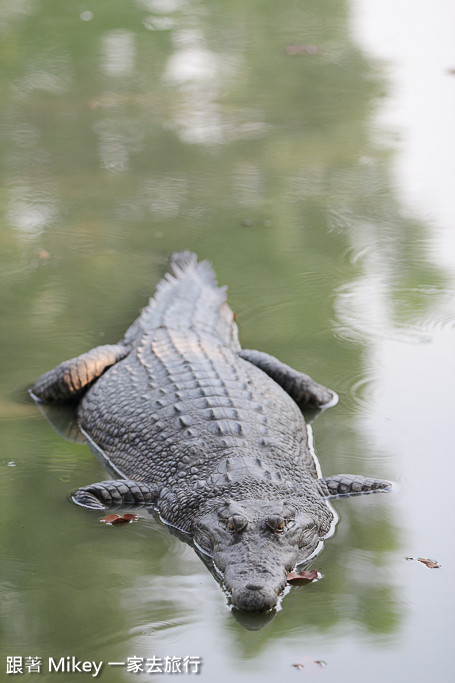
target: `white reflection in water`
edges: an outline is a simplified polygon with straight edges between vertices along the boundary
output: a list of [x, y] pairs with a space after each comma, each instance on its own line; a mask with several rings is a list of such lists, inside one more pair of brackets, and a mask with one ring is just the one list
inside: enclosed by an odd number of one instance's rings
[[87, 11], [83, 11], [80, 15], [80, 18], [81, 20], [86, 22], [91, 21], [94, 17], [94, 15], [92, 11], [86, 10]]
[[62, 94], [68, 91], [71, 85], [72, 79], [71, 65], [69, 57], [62, 55], [54, 59], [49, 59], [44, 55], [41, 59], [34, 61], [28, 68], [24, 76], [13, 84], [11, 88], [12, 92], [19, 96], [28, 95], [34, 91], [37, 91], [49, 94]]
[[434, 248], [438, 259], [453, 268], [455, 264], [455, 240], [453, 226], [455, 219], [455, 207], [453, 186], [455, 173], [454, 134], [453, 120], [455, 108], [455, 43], [454, 39], [455, 5], [452, 0], [421, 0], [417, 3], [412, 0], [372, 0], [366, 3], [354, 2], [353, 26], [357, 40], [373, 55], [380, 58], [387, 67], [387, 74], [393, 85], [390, 95], [384, 99], [377, 116], [379, 134], [385, 130], [400, 131], [399, 151], [393, 165], [397, 188], [410, 211], [426, 218], [431, 217], [439, 222], [440, 228]]
[[172, 29], [175, 25], [175, 20], [170, 17], [159, 17], [149, 16], [144, 19], [143, 23], [146, 29], [153, 31], [163, 31]]
[[13, 24], [17, 21], [17, 17], [28, 15], [32, 13], [35, 9], [35, 6], [38, 2], [38, 0], [11, 0], [8, 2], [4, 1], [0, 3], [0, 26], [3, 31], [7, 30], [9, 21]]
[[10, 190], [10, 194], [7, 212], [7, 219], [22, 236], [28, 238], [35, 238], [40, 236], [45, 228], [56, 221], [58, 214], [58, 205], [54, 197], [56, 196], [42, 189], [36, 190], [31, 187], [24, 184], [16, 184]]
[[334, 305], [336, 314], [335, 331], [340, 338], [349, 340], [362, 342], [380, 336], [386, 336], [391, 332], [388, 316], [389, 301], [390, 297], [387, 281], [381, 276], [380, 270], [373, 270], [352, 282], [342, 285], [338, 290]]
[[[354, 3], [353, 25], [358, 40], [373, 56], [381, 56], [384, 76], [391, 85], [376, 114], [373, 131], [376, 141], [381, 145], [386, 138], [389, 148], [393, 141], [385, 134], [394, 131], [400, 135], [394, 145], [394, 183], [396, 195], [408, 214], [416, 217], [427, 229], [426, 239], [417, 244], [423, 261], [432, 262], [451, 284], [444, 293], [441, 284], [433, 288], [424, 282], [413, 282], [407, 291], [400, 287], [400, 269], [406, 270], [407, 264], [399, 261], [399, 243], [392, 233], [395, 229], [398, 236], [405, 211], [400, 207], [400, 215], [394, 217], [384, 202], [384, 214], [378, 218], [382, 225], [360, 223], [348, 215], [343, 216], [343, 206], [339, 206], [334, 221], [348, 226], [353, 253], [357, 254], [363, 273], [359, 278], [345, 285], [338, 291], [336, 303], [336, 331], [340, 336], [377, 345], [389, 338], [413, 343], [434, 341], [436, 335], [455, 325], [455, 313], [453, 302], [455, 283], [455, 240], [453, 226], [455, 207], [453, 199], [454, 155], [446, 152], [454, 138], [452, 120], [455, 107], [455, 89], [448, 70], [455, 62], [455, 45], [452, 34], [455, 6], [446, 0], [424, 0], [416, 5], [412, 0], [375, 0], [369, 3]], [[374, 187], [375, 164], [365, 158], [362, 171], [369, 174], [370, 187]], [[405, 307], [406, 301], [423, 303], [420, 310]], [[396, 18], [390, 22], [392, 12]]]
[[[454, 566], [453, 513], [454, 450], [455, 443], [453, 385], [455, 374], [455, 309], [454, 305], [455, 255], [453, 183], [455, 154], [447, 152], [453, 142], [454, 81], [448, 70], [455, 66], [455, 44], [453, 37], [455, 6], [452, 0], [372, 0], [368, 3], [354, 2], [353, 25], [359, 41], [372, 54], [386, 61], [390, 90], [373, 125], [376, 141], [382, 144], [389, 130], [400, 132], [392, 167], [395, 192], [408, 212], [427, 227], [426, 241], [401, 264], [403, 274], [397, 271], [397, 255], [390, 253], [391, 272], [384, 257], [380, 261], [381, 244], [368, 233], [351, 232], [353, 251], [359, 253], [363, 275], [339, 292], [337, 303], [338, 331], [345, 333], [351, 325], [356, 339], [367, 342], [364, 364], [365, 377], [375, 376], [368, 389], [368, 399], [360, 405], [356, 419], [365, 436], [371, 454], [381, 454], [381, 472], [401, 482], [395, 518], [402, 528], [401, 547], [393, 568], [401, 583], [401, 597], [408, 613], [402, 624], [399, 647], [384, 652], [383, 667], [393, 663], [394, 680], [449, 680], [452, 668], [453, 616], [453, 589], [451, 573], [444, 573], [445, 566]], [[441, 284], [434, 288], [419, 277], [417, 257], [445, 276], [446, 291], [441, 295]], [[412, 563], [403, 564], [404, 556], [416, 554], [438, 559], [443, 569], [420, 572]], [[401, 296], [411, 311], [400, 305], [401, 319], [393, 320], [391, 310]], [[416, 325], [415, 308], [416, 294], [426, 303]], [[406, 281], [407, 269], [415, 274], [405, 291], [398, 286]], [[385, 223], [396, 225], [388, 216]]]
[[135, 37], [134, 32], [122, 29], [111, 31], [102, 37], [101, 46], [101, 67], [106, 74], [114, 77], [129, 76], [134, 70], [136, 59], [136, 52]]
[[140, 6], [151, 12], [159, 14], [165, 14], [174, 12], [179, 10], [186, 4], [185, 0], [138, 0], [137, 3]]
[[165, 80], [179, 84], [187, 82], [192, 82], [213, 83], [217, 75], [223, 76], [222, 72], [227, 70], [227, 64], [220, 64], [220, 59], [216, 53], [199, 47], [191, 47], [174, 53], [168, 63], [165, 74]]
[[[172, 118], [167, 127], [176, 129], [177, 133], [184, 142], [214, 144], [263, 135], [267, 127], [263, 122], [238, 120], [234, 114], [231, 119], [218, 101], [238, 71], [238, 61], [233, 55], [216, 53], [204, 47], [201, 35], [196, 31], [181, 31], [174, 36], [174, 43], [178, 48], [168, 61], [163, 77], [166, 84], [177, 88], [179, 96], [176, 100]], [[242, 118], [246, 115], [255, 115], [255, 112], [242, 112]]]

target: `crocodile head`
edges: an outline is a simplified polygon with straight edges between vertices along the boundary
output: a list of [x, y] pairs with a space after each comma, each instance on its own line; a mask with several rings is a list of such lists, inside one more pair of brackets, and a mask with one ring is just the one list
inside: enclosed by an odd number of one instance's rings
[[249, 500], [225, 501], [199, 518], [195, 529], [194, 540], [201, 549], [212, 557], [215, 566], [223, 576], [223, 583], [231, 598], [232, 605], [239, 609], [255, 612], [262, 612], [275, 608], [281, 593], [287, 585], [286, 576], [296, 565], [309, 557], [317, 548], [321, 540], [328, 532], [328, 517], [321, 523], [316, 515], [301, 510], [298, 505], [280, 501]]

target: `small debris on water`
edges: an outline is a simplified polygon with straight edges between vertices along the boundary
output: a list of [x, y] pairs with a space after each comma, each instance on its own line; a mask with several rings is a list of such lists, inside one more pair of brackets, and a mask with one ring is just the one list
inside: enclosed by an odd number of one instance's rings
[[323, 54], [323, 50], [319, 46], [312, 44], [300, 44], [296, 43], [287, 46], [286, 50], [288, 55], [294, 56], [295, 55], [318, 55]]
[[310, 581], [310, 582], [319, 580], [323, 577], [320, 571], [314, 570], [310, 570], [308, 571], [304, 571], [297, 573], [292, 571], [287, 575], [287, 579], [288, 583], [290, 582], [305, 581]]
[[117, 525], [130, 523], [135, 522], [139, 519], [139, 515], [130, 513], [126, 513], [121, 516], [117, 514], [112, 514], [108, 515], [100, 520], [100, 522], [110, 525]]
[[318, 665], [321, 669], [327, 666], [327, 662], [320, 660], [314, 660], [310, 657], [307, 656], [302, 658], [299, 662], [291, 665], [299, 670], [300, 670], [308, 666], [314, 668], [314, 665]]
[[437, 561], [432, 559], [420, 557], [416, 558], [408, 556], [404, 559], [409, 560], [415, 560], [420, 562], [424, 564], [429, 568], [440, 568], [441, 566]]

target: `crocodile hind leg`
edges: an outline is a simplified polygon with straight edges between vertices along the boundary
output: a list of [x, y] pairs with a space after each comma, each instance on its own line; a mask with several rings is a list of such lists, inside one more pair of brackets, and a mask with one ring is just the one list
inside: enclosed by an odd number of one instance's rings
[[124, 358], [128, 355], [130, 349], [122, 344], [98, 346], [79, 356], [63, 362], [55, 368], [43, 374], [30, 389], [30, 393], [34, 398], [47, 403], [62, 403], [80, 398], [83, 393], [105, 370]]
[[103, 481], [79, 488], [71, 494], [71, 499], [80, 506], [92, 509], [105, 509], [106, 507], [126, 505], [135, 505], [140, 506], [151, 505], [157, 500], [162, 486], [125, 479], [120, 480], [111, 480]]
[[381, 491], [390, 491], [393, 485], [389, 481], [366, 477], [360, 475], [342, 474], [338, 474], [319, 479], [318, 484], [323, 496], [327, 498], [347, 495], [351, 495]]
[[337, 404], [338, 399], [337, 394], [316, 382], [309, 376], [296, 370], [280, 361], [272, 355], [260, 351], [247, 349], [242, 349], [239, 353], [240, 357], [246, 360], [262, 370], [284, 389], [298, 405], [316, 408], [327, 407]]

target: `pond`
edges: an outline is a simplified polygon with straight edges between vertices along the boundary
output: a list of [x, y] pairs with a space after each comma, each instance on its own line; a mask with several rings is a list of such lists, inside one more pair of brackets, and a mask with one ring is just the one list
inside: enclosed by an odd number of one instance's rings
[[[399, 680], [447, 680], [451, 672], [455, 605], [450, 570], [454, 563], [452, 483], [454, 479], [455, 269], [453, 115], [455, 100], [454, 8], [446, 1], [310, 1], [139, 0], [126, 3], [25, 0], [0, 4], [0, 42], [2, 58], [0, 221], [1, 332], [0, 459], [1, 617], [0, 670], [12, 679], [71, 682], [96, 677], [114, 683], [151, 680], [150, 666], [191, 657], [188, 673], [157, 673], [154, 677], [186, 679], [200, 662], [199, 680], [263, 682], [281, 680], [362, 681]], [[352, 472], [393, 480], [394, 492], [333, 501], [339, 520], [334, 534], [313, 562], [322, 580], [291, 588], [278, 609], [263, 621], [243, 619], [229, 609], [226, 596], [194, 551], [145, 510], [136, 524], [109, 527], [99, 522], [101, 515], [70, 504], [69, 491], [108, 476], [86, 445], [56, 433], [27, 395], [27, 389], [43, 371], [98, 344], [117, 342], [153, 293], [173, 250], [191, 249], [214, 264], [220, 283], [229, 285], [229, 303], [236, 313], [242, 346], [267, 351], [337, 391], [340, 403], [316, 418], [311, 426], [323, 474]], [[418, 557], [436, 559], [441, 568], [428, 568]], [[79, 672], [77, 662], [95, 662]]]

